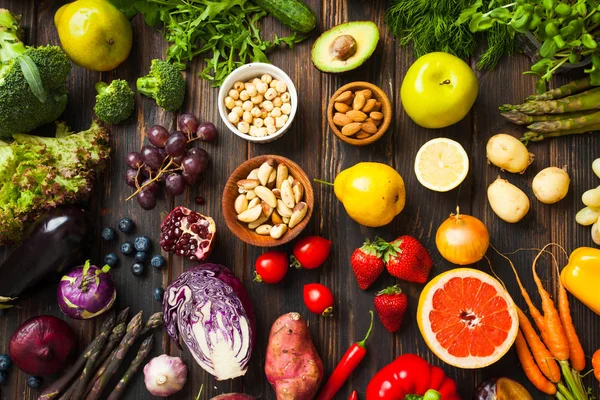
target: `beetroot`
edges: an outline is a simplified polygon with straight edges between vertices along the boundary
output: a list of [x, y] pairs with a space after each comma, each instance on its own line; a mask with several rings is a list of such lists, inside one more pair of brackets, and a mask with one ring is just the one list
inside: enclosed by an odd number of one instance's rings
[[23, 323], [11, 336], [9, 344], [9, 355], [16, 366], [24, 372], [33, 375], [50, 375], [63, 370], [67, 367], [77, 348], [76, 337], [70, 326], [64, 321], [53, 316], [41, 315], [30, 319]]
[[161, 231], [160, 244], [163, 250], [186, 257], [193, 261], [203, 261], [208, 257], [212, 249], [213, 241], [216, 231], [216, 226], [214, 220], [210, 217], [201, 214], [184, 207], [177, 207], [166, 217], [161, 226]]
[[212, 398], [211, 400], [255, 400], [255, 397], [249, 395], [237, 393], [230, 393], [226, 394], [222, 394]]

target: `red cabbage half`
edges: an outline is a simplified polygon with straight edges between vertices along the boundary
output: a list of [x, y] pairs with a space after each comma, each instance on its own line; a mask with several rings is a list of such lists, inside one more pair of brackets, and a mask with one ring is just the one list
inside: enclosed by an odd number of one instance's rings
[[181, 274], [167, 289], [163, 301], [164, 321], [167, 332], [180, 347], [180, 338], [185, 343], [199, 365], [219, 380], [233, 379], [246, 373], [253, 347], [255, 326], [253, 309], [246, 291], [240, 280], [236, 278], [230, 269], [221, 265], [207, 263], [189, 269]]

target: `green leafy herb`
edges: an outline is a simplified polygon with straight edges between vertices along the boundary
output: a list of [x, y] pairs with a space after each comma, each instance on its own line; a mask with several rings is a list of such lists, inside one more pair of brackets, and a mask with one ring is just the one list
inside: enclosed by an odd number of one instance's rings
[[[418, 57], [433, 51], [444, 51], [455, 55], [460, 58], [465, 59], [472, 57], [475, 53], [479, 39], [487, 40], [487, 48], [480, 57], [477, 65], [477, 69], [489, 69], [494, 67], [504, 54], [512, 54], [516, 49], [515, 43], [504, 27], [496, 27], [483, 34], [474, 34], [464, 22], [468, 22], [483, 4], [483, 0], [479, 0], [474, 4], [469, 0], [393, 0], [386, 13], [385, 21], [392, 33], [398, 38], [400, 45], [404, 46], [412, 42], [415, 54]], [[458, 19], [463, 23], [455, 23]]]
[[161, 21], [165, 39], [171, 44], [167, 51], [167, 60], [184, 69], [185, 63], [200, 55], [205, 55], [206, 67], [198, 74], [202, 78], [212, 82], [213, 86], [220, 86], [231, 71], [248, 62], [269, 62], [266, 54], [270, 49], [284, 44], [290, 47], [306, 38], [295, 33], [285, 37], [275, 36], [271, 42], [261, 36], [260, 21], [268, 13], [257, 5], [248, 0], [223, 0], [219, 1], [205, 0], [110, 0], [124, 11], [133, 7], [143, 15], [147, 24], [152, 26]]

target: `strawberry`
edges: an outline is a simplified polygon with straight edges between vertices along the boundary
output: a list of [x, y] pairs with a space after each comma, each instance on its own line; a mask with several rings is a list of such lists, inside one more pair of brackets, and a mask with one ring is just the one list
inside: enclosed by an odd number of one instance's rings
[[364, 242], [363, 246], [355, 250], [351, 256], [350, 262], [358, 284], [361, 289], [364, 290], [374, 283], [383, 271], [385, 266], [382, 258], [383, 250], [389, 246], [386, 242], [379, 238], [377, 238], [374, 242], [370, 242], [368, 239]]
[[392, 333], [398, 331], [401, 325], [404, 314], [407, 308], [407, 298], [398, 285], [394, 285], [379, 292], [374, 299], [374, 307], [385, 329]]
[[421, 283], [425, 283], [427, 279], [433, 264], [431, 257], [425, 248], [418, 240], [411, 236], [404, 235], [391, 242], [389, 247], [384, 254], [384, 259], [388, 272], [395, 277], [407, 281]]

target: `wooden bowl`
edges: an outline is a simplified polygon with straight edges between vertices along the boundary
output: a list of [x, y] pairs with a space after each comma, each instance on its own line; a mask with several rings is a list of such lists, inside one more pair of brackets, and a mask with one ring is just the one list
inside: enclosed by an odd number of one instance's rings
[[[391, 123], [392, 115], [392, 107], [388, 97], [382, 89], [368, 82], [357, 81], [359, 82], [352, 82], [343, 86], [336, 91], [330, 100], [327, 111], [327, 116], [330, 127], [336, 136], [343, 141], [352, 145], [359, 146], [368, 145], [378, 140], [386, 131]], [[342, 93], [348, 90], [354, 91], [366, 89], [371, 90], [374, 96], [382, 105], [380, 111], [384, 116], [383, 120], [377, 132], [367, 138], [359, 139], [343, 135], [337, 125], [333, 124], [334, 106], [334, 100]]]
[[[284, 157], [276, 155], [265, 155], [252, 158], [239, 165], [231, 175], [226, 183], [223, 193], [222, 202], [222, 209], [226, 223], [231, 232], [241, 240], [251, 245], [259, 247], [272, 247], [282, 245], [296, 238], [306, 226], [311, 218], [314, 206], [314, 194], [310, 179], [304, 171], [294, 162]], [[283, 163], [288, 166], [289, 174], [300, 181], [304, 188], [304, 201], [308, 206], [307, 214], [301, 222], [293, 228], [288, 230], [281, 238], [275, 239], [270, 236], [259, 235], [247, 227], [247, 224], [238, 220], [234, 207], [235, 198], [239, 195], [237, 182], [242, 179], [246, 179], [248, 175], [253, 169], [257, 168], [268, 159], [273, 159], [277, 164]]]

